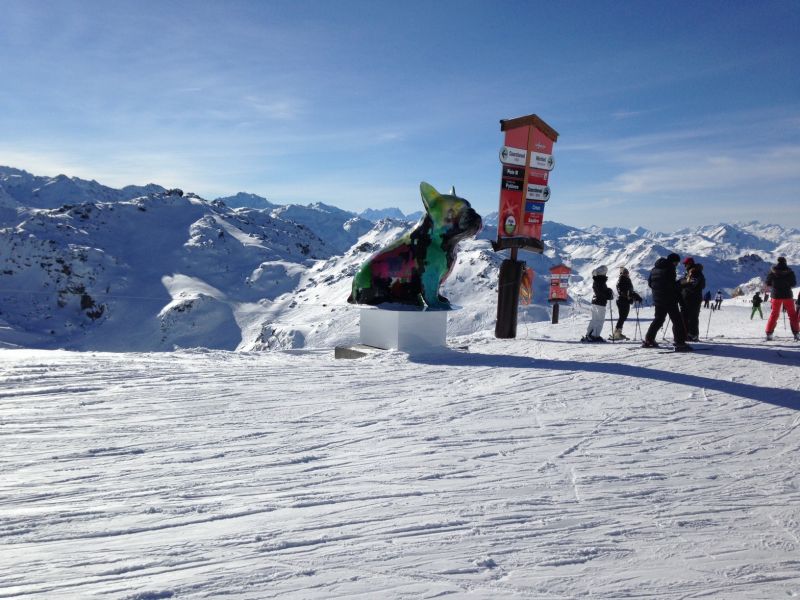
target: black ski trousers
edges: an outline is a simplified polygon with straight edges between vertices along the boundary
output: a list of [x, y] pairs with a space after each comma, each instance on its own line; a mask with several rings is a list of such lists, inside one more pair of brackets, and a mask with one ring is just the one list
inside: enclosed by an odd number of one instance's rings
[[616, 304], [617, 304], [619, 315], [619, 317], [616, 323], [616, 329], [621, 330], [629, 314], [630, 310], [630, 303], [626, 301], [617, 300]]
[[656, 341], [656, 335], [663, 325], [668, 314], [671, 320], [674, 339], [674, 342], [679, 345], [685, 344], [686, 340], [686, 333], [683, 321], [677, 302], [667, 305], [656, 305], [654, 319], [649, 327], [645, 336], [645, 340], [651, 342]]
[[687, 332], [690, 336], [699, 337], [699, 319], [701, 308], [702, 300], [684, 300], [682, 307], [681, 307], [685, 316], [685, 323]]

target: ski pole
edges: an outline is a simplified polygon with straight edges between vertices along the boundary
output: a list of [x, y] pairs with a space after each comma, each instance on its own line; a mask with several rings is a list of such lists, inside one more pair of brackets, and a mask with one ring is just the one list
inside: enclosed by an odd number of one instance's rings
[[714, 310], [710, 310], [709, 312], [707, 328], [706, 337], [707, 340], [708, 338], [709, 330], [710, 326], [710, 322], [713, 311]]
[[641, 304], [642, 303], [636, 303], [636, 325], [634, 335], [634, 341], [638, 340], [637, 339], [637, 332], [640, 337], [641, 335], [641, 331], [639, 317], [639, 312]]
[[786, 330], [786, 308], [784, 304], [783, 309], [783, 318], [784, 330]]
[[668, 316], [664, 327], [663, 330], [662, 340], [665, 340], [666, 338], [666, 333], [670, 323], [670, 317]]
[[613, 304], [609, 303], [610, 314], [611, 320], [612, 335], [611, 336], [612, 340], [612, 344], [615, 343], [614, 332], [614, 325], [613, 308]]

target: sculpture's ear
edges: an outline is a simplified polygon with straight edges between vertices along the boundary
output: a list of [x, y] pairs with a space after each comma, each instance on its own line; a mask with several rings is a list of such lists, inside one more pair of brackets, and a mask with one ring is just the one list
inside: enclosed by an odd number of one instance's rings
[[420, 186], [420, 190], [422, 198], [423, 203], [426, 209], [426, 212], [430, 213], [430, 206], [440, 195], [438, 191], [429, 184], [425, 182], [421, 182]]

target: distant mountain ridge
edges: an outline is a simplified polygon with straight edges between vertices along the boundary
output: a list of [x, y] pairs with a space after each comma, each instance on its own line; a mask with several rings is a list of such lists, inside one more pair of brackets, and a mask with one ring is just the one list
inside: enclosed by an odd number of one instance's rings
[[56, 208], [64, 204], [91, 202], [111, 202], [128, 200], [145, 195], [166, 192], [164, 187], [151, 183], [144, 186], [130, 185], [120, 189], [111, 188], [93, 180], [89, 181], [64, 175], [53, 177], [35, 176], [23, 170], [10, 167], [0, 166], [0, 199], [5, 199], [7, 208], [9, 199], [19, 206], [38, 208]]
[[[367, 257], [416, 225], [396, 209], [365, 211], [361, 216], [320, 202], [308, 205], [274, 205], [258, 195], [242, 193], [213, 201], [153, 184], [112, 189], [95, 182], [65, 177], [40, 177], [4, 166], [0, 170], [0, 347], [70, 348], [88, 350], [164, 350], [192, 346], [246, 350], [329, 346], [357, 341], [358, 308], [345, 304], [354, 272]], [[573, 269], [570, 293], [575, 308], [591, 298], [591, 270], [603, 263], [609, 267], [609, 284], [613, 287], [620, 266], [630, 269], [636, 290], [647, 297], [646, 277], [655, 260], [673, 251], [704, 264], [709, 289], [755, 291], [776, 257], [784, 254], [792, 265], [800, 264], [800, 230], [754, 222], [697, 226], [672, 233], [655, 233], [642, 228], [580, 228], [546, 221], [543, 228], [544, 254], [519, 253], [535, 272], [533, 305], [519, 309], [522, 321], [547, 319], [548, 268], [563, 262]], [[496, 236], [496, 215], [489, 214], [479, 238], [462, 243], [459, 258], [442, 292], [461, 308], [448, 316], [451, 335], [465, 334], [493, 327], [496, 312], [498, 268], [505, 255], [494, 252], [489, 242]]]

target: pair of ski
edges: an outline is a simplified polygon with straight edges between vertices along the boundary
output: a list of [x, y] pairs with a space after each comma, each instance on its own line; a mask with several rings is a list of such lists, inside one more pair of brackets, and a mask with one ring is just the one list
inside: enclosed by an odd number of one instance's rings
[[663, 345], [648, 347], [637, 345], [638, 346], [625, 348], [629, 350], [640, 350], [638, 349], [653, 351], [661, 353], [685, 353], [690, 354], [696, 351], [702, 352], [712, 350], [714, 346], [704, 346], [692, 345], [689, 350], [677, 350], [675, 346], [671, 345]]

